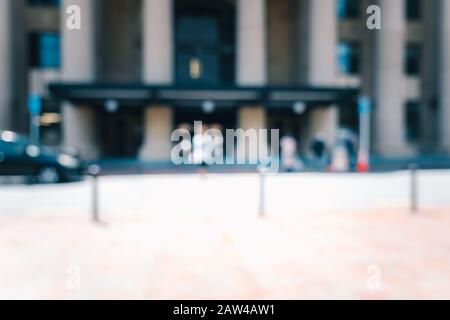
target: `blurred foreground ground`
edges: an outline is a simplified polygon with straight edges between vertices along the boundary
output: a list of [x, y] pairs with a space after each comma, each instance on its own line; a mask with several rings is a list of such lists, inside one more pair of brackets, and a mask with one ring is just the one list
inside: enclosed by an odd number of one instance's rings
[[[101, 214], [105, 224], [99, 227], [90, 223], [90, 181], [56, 186], [0, 186], [0, 298], [114, 299], [119, 298], [174, 299], [286, 299], [323, 298], [389, 299], [396, 298], [450, 298], [450, 171], [426, 171], [419, 175], [420, 214], [413, 215], [408, 211], [409, 189], [409, 175], [405, 172], [368, 175], [340, 174], [304, 174], [280, 175], [267, 178], [267, 219], [258, 219], [259, 178], [254, 174], [230, 175], [154, 175], [102, 177], [100, 181]], [[374, 270], [379, 270], [380, 290], [373, 290]]]

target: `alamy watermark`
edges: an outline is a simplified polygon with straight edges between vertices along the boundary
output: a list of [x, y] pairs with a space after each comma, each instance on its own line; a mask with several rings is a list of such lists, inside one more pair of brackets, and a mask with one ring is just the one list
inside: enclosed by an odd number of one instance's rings
[[81, 289], [81, 268], [78, 266], [74, 265], [72, 266], [68, 266], [66, 270], [66, 289], [70, 291], [77, 291]]
[[[70, 30], [81, 30], [82, 26], [82, 21], [81, 16], [82, 12], [79, 5], [72, 4], [72, 5], [67, 6], [66, 11], [66, 27]], [[380, 6], [376, 5], [371, 5], [367, 7], [366, 13], [371, 16], [369, 16], [366, 21], [366, 27], [370, 30], [380, 30], [382, 26], [381, 15], [381, 10]]]
[[367, 19], [366, 24], [367, 28], [370, 30], [380, 30], [382, 26], [381, 13], [381, 8], [377, 5], [371, 5], [367, 8], [366, 13], [370, 15]]
[[198, 165], [202, 164], [211, 165], [257, 165], [266, 169], [268, 173], [277, 173], [279, 169], [279, 148], [280, 144], [279, 129], [274, 129], [270, 130], [266, 129], [225, 129], [225, 138], [221, 130], [205, 127], [201, 121], [194, 121], [194, 125], [193, 136], [188, 129], [180, 128], [175, 130], [171, 136], [171, 141], [178, 143], [172, 148], [171, 155], [171, 159], [174, 164], [179, 165], [183, 164], [187, 165], [191, 164]]
[[80, 6], [76, 5], [69, 5], [66, 9], [66, 14], [68, 15], [66, 21], [66, 27], [70, 30], [81, 30], [81, 10]]
[[377, 291], [381, 290], [382, 282], [382, 275], [381, 268], [377, 265], [372, 265], [367, 268], [366, 273], [367, 274], [366, 285], [367, 289], [371, 291]]

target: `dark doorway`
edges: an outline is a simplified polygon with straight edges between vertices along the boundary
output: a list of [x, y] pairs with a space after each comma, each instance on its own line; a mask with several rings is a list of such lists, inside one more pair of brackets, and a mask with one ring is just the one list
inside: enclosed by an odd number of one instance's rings
[[226, 134], [226, 129], [235, 129], [237, 126], [237, 108], [231, 107], [217, 107], [213, 112], [207, 113], [199, 107], [177, 107], [175, 113], [175, 119], [174, 124], [176, 129], [187, 129], [190, 133], [193, 139], [196, 133], [194, 122], [201, 121], [201, 130], [215, 129], [221, 132], [223, 140], [223, 145], [222, 146], [225, 159], [229, 156], [226, 152], [226, 147], [227, 143]]
[[100, 134], [103, 153], [103, 157], [118, 158], [134, 158], [137, 156], [143, 141], [143, 110], [132, 110], [130, 111], [121, 111], [114, 113], [101, 112], [100, 120]]
[[280, 139], [287, 135], [292, 136], [297, 142], [297, 146], [299, 151], [306, 149], [307, 143], [306, 139], [307, 137], [307, 129], [306, 122], [307, 118], [306, 116], [307, 112], [300, 114], [296, 114], [292, 109], [288, 108], [275, 108], [269, 110], [268, 115], [268, 127], [271, 129], [278, 129], [280, 134]]
[[222, 0], [213, 1], [199, 0], [176, 0], [175, 16], [176, 26], [175, 32], [176, 50], [176, 81], [180, 84], [192, 84], [213, 85], [229, 83], [233, 83], [234, 79], [235, 41], [235, 11], [234, 7], [230, 2]]

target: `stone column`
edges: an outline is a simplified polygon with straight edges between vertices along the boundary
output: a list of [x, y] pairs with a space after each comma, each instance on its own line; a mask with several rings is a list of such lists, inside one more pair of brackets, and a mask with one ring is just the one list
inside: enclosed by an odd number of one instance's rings
[[[173, 54], [173, 5], [172, 0], [143, 0], [143, 7], [143, 81], [148, 84], [159, 85], [170, 85], [173, 81], [173, 67], [174, 63]], [[145, 128], [144, 143], [141, 148], [139, 156], [141, 160], [150, 161], [170, 161], [170, 153], [172, 144], [170, 140], [171, 133], [173, 129], [173, 108], [169, 106], [150, 106], [145, 109]]]
[[446, 0], [442, 0], [440, 3], [440, 9], [439, 38], [438, 43], [440, 44], [439, 53], [439, 64], [438, 68], [440, 84], [439, 87], [439, 100], [440, 116], [439, 114], [440, 124], [439, 126], [440, 130], [439, 134], [441, 145], [441, 150], [447, 153], [450, 153], [450, 41], [449, 37], [450, 31], [450, 1]]
[[[266, 0], [238, 0], [237, 3], [238, 28], [237, 33], [238, 40], [237, 69], [237, 83], [241, 86], [265, 86], [267, 82], [267, 48], [266, 41], [267, 37], [266, 30]], [[238, 113], [238, 126], [244, 130], [251, 129], [262, 129], [266, 128], [266, 111], [264, 106], [242, 106]], [[245, 151], [245, 141], [240, 140], [237, 149], [239, 153]], [[257, 154], [249, 154], [250, 159], [257, 159]], [[258, 144], [258, 141], [249, 141], [250, 144]]]
[[309, 0], [308, 6], [300, 6], [305, 10], [307, 7], [308, 35], [308, 46], [307, 50], [308, 58], [308, 84], [314, 86], [332, 86], [336, 84], [337, 72], [336, 57], [337, 35], [337, 24], [336, 1], [332, 0]]
[[381, 30], [375, 30], [374, 57], [374, 88], [376, 109], [375, 110], [375, 132], [374, 143], [375, 151], [382, 155], [404, 155], [409, 153], [405, 136], [404, 105], [406, 93], [404, 70], [405, 31], [404, 8], [404, 1], [380, 0], [379, 3], [382, 13], [382, 26]]
[[[62, 64], [62, 78], [64, 82], [91, 82], [95, 81], [96, 69], [96, 30], [95, 25], [97, 22], [96, 16], [98, 4], [96, 0], [63, 0], [61, 4]], [[68, 102], [64, 102], [62, 110], [63, 114], [63, 123], [64, 145], [67, 147], [73, 147], [77, 148], [85, 159], [92, 160], [98, 158], [100, 153], [97, 143], [95, 114], [94, 111], [86, 106], [74, 105]], [[67, 19], [70, 15], [66, 11], [72, 5], [79, 6], [81, 15], [81, 29], [69, 29], [66, 23]]]
[[239, 85], [246, 86], [262, 86], [266, 84], [267, 76], [267, 57], [266, 34], [266, 7], [265, 0], [238, 0], [237, 5], [238, 26], [237, 35], [238, 40], [237, 69], [237, 81]]
[[145, 119], [146, 128], [145, 133], [145, 148], [142, 149], [141, 158], [153, 161], [162, 161], [162, 162], [170, 160], [171, 148], [171, 136], [173, 124], [173, 109], [166, 106], [152, 106], [146, 109], [144, 120]]
[[[307, 23], [303, 22], [303, 27], [307, 32], [307, 45], [306, 50], [307, 71], [306, 80], [308, 85], [316, 87], [335, 86], [337, 81], [336, 49], [337, 45], [337, 27], [336, 0], [306, 0], [299, 8], [304, 11], [299, 14]], [[339, 121], [339, 117], [338, 106], [334, 105], [316, 107], [311, 110], [309, 132], [307, 139], [307, 144], [312, 140], [317, 133], [321, 132], [326, 136], [326, 140], [329, 148], [333, 145], [336, 137]]]
[[173, 34], [173, 15], [172, 0], [144, 0], [143, 3], [143, 67], [144, 67], [143, 76], [145, 82], [155, 84], [171, 84], [173, 79]]
[[13, 82], [11, 66], [13, 61], [11, 34], [12, 30], [11, 26], [12, 4], [12, 0], [0, 0], [0, 130], [12, 129], [11, 107], [13, 92], [12, 93], [13, 88], [12, 83]]
[[[239, 120], [238, 127], [245, 130], [253, 129], [257, 130], [266, 128], [266, 113], [264, 108], [258, 106], [250, 107], [252, 106], [240, 107], [238, 115]], [[255, 136], [248, 135], [248, 142], [247, 139], [238, 139], [237, 152], [241, 155], [245, 155], [246, 150], [247, 146], [253, 145], [254, 146], [258, 146], [258, 148], [248, 148], [249, 156], [249, 160], [253, 163], [258, 161], [259, 137], [258, 131], [256, 133], [256, 140], [254, 140]]]

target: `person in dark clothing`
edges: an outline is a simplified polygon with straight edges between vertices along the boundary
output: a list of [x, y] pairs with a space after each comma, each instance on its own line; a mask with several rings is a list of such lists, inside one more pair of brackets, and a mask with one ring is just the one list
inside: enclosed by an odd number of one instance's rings
[[313, 166], [317, 169], [322, 170], [327, 166], [328, 162], [327, 152], [327, 148], [325, 140], [322, 133], [317, 133], [314, 138], [310, 145], [310, 149], [312, 153], [313, 157]]
[[325, 150], [325, 144], [322, 140], [318, 139], [314, 139], [312, 143], [311, 144], [311, 149], [315, 158], [321, 158], [324, 156]]

